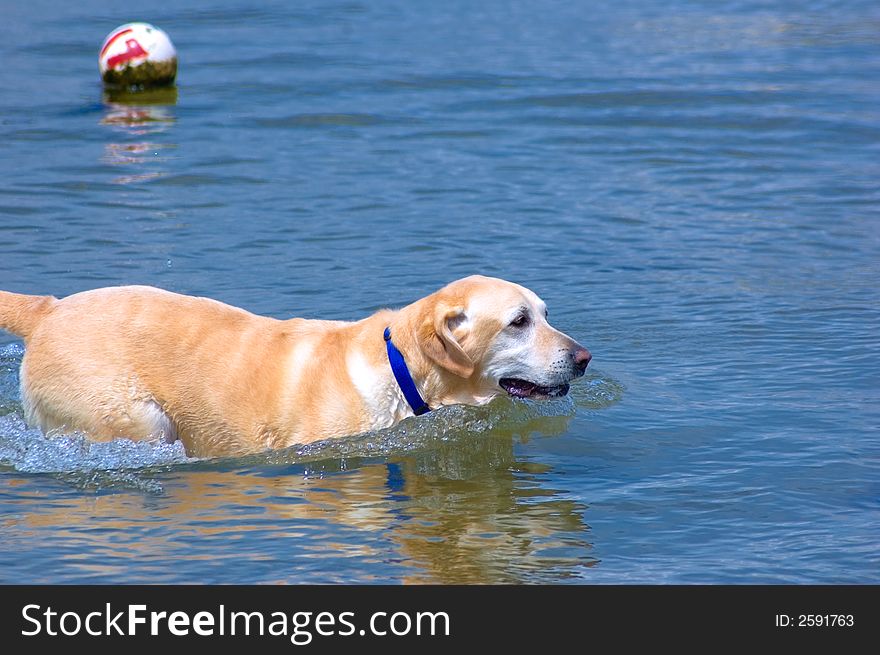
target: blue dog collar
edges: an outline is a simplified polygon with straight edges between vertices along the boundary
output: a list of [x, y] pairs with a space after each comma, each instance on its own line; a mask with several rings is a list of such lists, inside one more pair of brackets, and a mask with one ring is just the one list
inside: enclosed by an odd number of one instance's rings
[[390, 327], [386, 327], [384, 334], [388, 357], [392, 370], [394, 376], [405, 398], [415, 414], [418, 416], [430, 411], [430, 408], [420, 395], [406, 364], [402, 354], [391, 341], [391, 334]]

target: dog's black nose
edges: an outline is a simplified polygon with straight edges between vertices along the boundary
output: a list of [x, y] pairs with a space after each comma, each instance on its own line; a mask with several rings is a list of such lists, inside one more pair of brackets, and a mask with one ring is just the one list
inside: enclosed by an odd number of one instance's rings
[[592, 357], [590, 352], [586, 349], [582, 347], [578, 347], [573, 353], [573, 357], [576, 368], [582, 373], [585, 371]]

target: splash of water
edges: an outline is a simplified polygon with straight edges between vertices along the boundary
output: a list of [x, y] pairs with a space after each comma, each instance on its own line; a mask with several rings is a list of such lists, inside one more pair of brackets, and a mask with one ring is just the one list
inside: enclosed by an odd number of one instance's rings
[[184, 463], [192, 460], [186, 456], [183, 446], [178, 442], [169, 444], [159, 440], [137, 441], [121, 438], [106, 442], [95, 442], [80, 434], [71, 434], [47, 436], [37, 429], [28, 427], [17, 412], [0, 417], [0, 465], [10, 466], [19, 471], [36, 473], [126, 469], [137, 469], [171, 463]]
[[19, 405], [19, 370], [25, 347], [20, 343], [16, 342], [0, 347], [0, 416], [7, 414], [16, 410]]

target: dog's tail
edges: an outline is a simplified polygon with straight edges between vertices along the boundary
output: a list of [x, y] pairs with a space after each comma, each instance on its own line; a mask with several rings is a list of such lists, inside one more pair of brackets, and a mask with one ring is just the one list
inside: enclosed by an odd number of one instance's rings
[[58, 301], [54, 296], [40, 296], [17, 294], [0, 290], [0, 329], [4, 329], [16, 335], [27, 339], [35, 329], [42, 319]]

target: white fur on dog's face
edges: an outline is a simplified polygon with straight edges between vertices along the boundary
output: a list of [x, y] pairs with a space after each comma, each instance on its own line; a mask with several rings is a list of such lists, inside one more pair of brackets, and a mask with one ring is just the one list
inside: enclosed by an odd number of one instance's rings
[[481, 391], [489, 397], [506, 393], [521, 397], [544, 397], [565, 395], [572, 380], [584, 374], [585, 365], [579, 367], [575, 361], [575, 352], [583, 349], [576, 341], [554, 328], [548, 323], [546, 304], [532, 290], [504, 281], [503, 284], [493, 284], [484, 289], [479, 286], [470, 294], [464, 312], [449, 321], [448, 325], [454, 337], [475, 363], [475, 374], [479, 376]]

